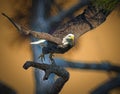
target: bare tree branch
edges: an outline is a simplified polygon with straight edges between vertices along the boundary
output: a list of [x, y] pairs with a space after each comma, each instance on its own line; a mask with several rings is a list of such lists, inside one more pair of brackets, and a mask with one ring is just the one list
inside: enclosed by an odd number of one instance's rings
[[9, 17], [4, 13], [0, 13], [7, 18], [16, 28], [18, 31], [22, 31], [22, 27], [16, 23], [15, 23], [13, 19]]
[[89, 94], [109, 94], [111, 90], [115, 89], [116, 88], [120, 87], [120, 73], [119, 75], [111, 79], [110, 79], [101, 85], [99, 86], [94, 90]]
[[[54, 73], [60, 77], [58, 78], [57, 79], [53, 84], [51, 84], [50, 90], [49, 88], [49, 93], [47, 94], [58, 94], [61, 90], [66, 82], [67, 82], [69, 78], [69, 73], [62, 67], [64, 66], [58, 66], [54, 63], [49, 65], [50, 64], [46, 64], [40, 63], [42, 64], [32, 61], [27, 61], [23, 66], [24, 69], [28, 69], [30, 67], [39, 68], [37, 69], [44, 70], [45, 74], [43, 78], [43, 80], [47, 80], [48, 79], [50, 74], [53, 73]], [[68, 63], [63, 65], [68, 65], [64, 67], [68, 67], [76, 69], [81, 69], [98, 70], [110, 72], [112, 71], [115, 72], [120, 73], [120, 67], [118, 66], [112, 65], [108, 62], [102, 62], [101, 64], [97, 64], [98, 62], [92, 64], [80, 63], [66, 62]], [[117, 87], [120, 86], [120, 75], [116, 76], [118, 77], [113, 78], [110, 80], [106, 82], [102, 85], [96, 89], [90, 94], [107, 94], [109, 90], [110, 91], [112, 89]]]
[[120, 66], [113, 65], [113, 63], [108, 61], [94, 62], [80, 62], [82, 61], [78, 62], [74, 62], [66, 61], [62, 59], [56, 58], [56, 62], [57, 60], [56, 64], [59, 66], [67, 68], [77, 69], [90, 70], [105, 71], [109, 72], [114, 71], [112, 72], [120, 73]]
[[90, 0], [82, 0], [80, 1], [75, 5], [68, 10], [61, 11], [58, 15], [51, 17], [48, 22], [50, 23], [48, 24], [52, 24], [55, 23], [53, 24], [58, 23], [66, 17], [67, 17], [73, 14], [73, 13], [86, 5], [88, 5], [90, 2]]
[[91, 70], [95, 70], [106, 71], [111, 72], [112, 71], [120, 73], [120, 66], [116, 66], [111, 64], [111, 63], [107, 61], [99, 62], [90, 63], [89, 61], [89, 63], [85, 62], [81, 63], [79, 62], [75, 63], [66, 61], [66, 64], [64, 66], [69, 68], [82, 69]]
[[50, 65], [48, 64], [39, 63], [31, 61], [27, 61], [23, 66], [24, 69], [28, 69], [30, 67], [39, 68], [37, 69], [44, 70], [45, 74], [43, 78], [43, 80], [47, 80], [51, 73], [54, 73], [59, 76], [59, 79], [58, 77], [52, 86], [51, 84], [51, 88], [50, 86], [48, 91], [47, 89], [48, 93], [49, 94], [58, 94], [61, 90], [66, 82], [68, 81], [69, 77], [69, 73], [62, 67], [55, 65], [54, 63]]

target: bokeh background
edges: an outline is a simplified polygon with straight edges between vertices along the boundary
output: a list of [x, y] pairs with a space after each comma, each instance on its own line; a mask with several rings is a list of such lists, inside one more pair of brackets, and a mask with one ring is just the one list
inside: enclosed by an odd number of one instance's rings
[[[21, 35], [15, 28], [6, 18], [1, 15], [0, 16], [0, 80], [11, 87], [16, 90], [18, 94], [34, 94], [35, 85], [34, 84], [34, 79], [33, 68], [28, 69], [27, 71], [22, 68], [23, 64], [28, 60], [32, 60], [32, 56], [31, 47], [29, 43], [29, 38], [25, 38], [27, 37]], [[89, 62], [96, 61], [100, 61], [107, 60], [111, 61], [112, 64], [119, 65], [120, 61], [120, 15], [116, 12], [118, 11], [113, 11], [104, 23], [95, 29], [85, 34], [81, 37], [80, 37], [78, 42], [76, 46], [68, 52], [63, 55], [61, 55], [61, 57], [67, 60], [76, 61], [91, 61]], [[108, 74], [107, 72], [99, 71], [82, 70], [72, 69], [67, 69], [70, 73], [70, 78], [68, 82], [65, 85], [60, 94], [87, 94], [96, 87], [104, 82], [108, 79], [110, 79]], [[25, 2], [21, 2], [24, 0], [0, 0], [0, 12], [3, 12], [12, 17], [15, 17], [16, 13], [20, 11], [26, 14], [26, 6], [31, 6], [31, 1], [27, 0]], [[68, 6], [65, 6], [66, 8], [73, 5], [75, 2], [75, 0], [69, 0]], [[119, 89], [117, 89], [112, 92], [112, 94], [120, 94], [120, 93]], [[22, 5], [24, 7], [19, 7]]]

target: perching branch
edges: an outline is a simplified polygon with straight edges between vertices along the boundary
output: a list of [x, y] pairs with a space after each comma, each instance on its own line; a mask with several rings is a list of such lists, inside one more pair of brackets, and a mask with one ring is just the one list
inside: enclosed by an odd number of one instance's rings
[[58, 94], [61, 90], [66, 82], [68, 81], [69, 77], [69, 73], [62, 67], [58, 66], [54, 64], [48, 65], [50, 64], [36, 63], [38, 62], [28, 61], [23, 65], [24, 70], [25, 69], [29, 69], [27, 68], [32, 67], [37, 68], [44, 71], [45, 73], [44, 78], [43, 76], [43, 80], [47, 80], [50, 74], [53, 73], [54, 73], [58, 76], [60, 77], [58, 78], [57, 78], [53, 85], [52, 84], [48, 91], [49, 93], [47, 94]]
[[[45, 76], [44, 74], [43, 80], [47, 80], [48, 79], [50, 74], [53, 73], [54, 73], [58, 76], [59, 76], [53, 85], [51, 85], [50, 89], [48, 94], [58, 94], [61, 90], [66, 82], [68, 81], [69, 77], [69, 73], [61, 66], [55, 65], [54, 63], [49, 65], [50, 64], [43, 64], [31, 61], [27, 61], [23, 66], [24, 69], [29, 69], [27, 68], [32, 67], [37, 68], [44, 71], [45, 72]], [[90, 64], [83, 63], [79, 63], [67, 62], [67, 64], [65, 63], [64, 65], [68, 65], [64, 67], [69, 67], [73, 69], [73, 68], [76, 69], [76, 68], [78, 69], [82, 69], [97, 70], [111, 72], [111, 71], [113, 72], [120, 73], [120, 66], [111, 65], [109, 62], [102, 62], [101, 64], [97, 64], [98, 62]], [[106, 82], [102, 85], [93, 91], [91, 94], [107, 94], [107, 92], [114, 88], [115, 88], [119, 86], [120, 86], [120, 76], [118, 75], [117, 77], [113, 78], [110, 80]]]

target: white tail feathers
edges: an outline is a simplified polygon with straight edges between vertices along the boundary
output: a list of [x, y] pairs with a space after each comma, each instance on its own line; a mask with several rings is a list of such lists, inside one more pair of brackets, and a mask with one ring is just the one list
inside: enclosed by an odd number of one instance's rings
[[32, 44], [45, 44], [43, 43], [47, 40], [42, 39], [40, 40], [29, 43]]

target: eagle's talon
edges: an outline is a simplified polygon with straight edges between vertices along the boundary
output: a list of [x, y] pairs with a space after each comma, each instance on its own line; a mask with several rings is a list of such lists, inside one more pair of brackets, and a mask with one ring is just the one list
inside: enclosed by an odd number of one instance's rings
[[49, 56], [50, 60], [53, 60], [53, 56], [54, 56], [51, 52]]
[[50, 53], [49, 57], [50, 61], [52, 64], [56, 62], [54, 60], [53, 57], [54, 56], [53, 53]]
[[40, 59], [42, 62], [45, 61], [45, 57], [44, 54], [42, 54], [37, 58], [41, 58]]
[[54, 58], [53, 60], [52, 58], [51, 63], [52, 65], [56, 65]]

